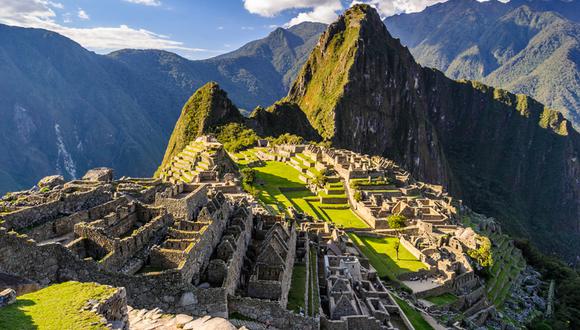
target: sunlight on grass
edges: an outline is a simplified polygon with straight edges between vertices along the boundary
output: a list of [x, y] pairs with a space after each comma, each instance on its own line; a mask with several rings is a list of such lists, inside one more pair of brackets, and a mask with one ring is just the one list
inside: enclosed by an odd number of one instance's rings
[[382, 238], [359, 236], [353, 233], [348, 233], [353, 241], [361, 250], [369, 260], [381, 277], [386, 276], [395, 280], [397, 276], [404, 273], [417, 271], [421, 269], [428, 268], [401, 245], [399, 249], [399, 259], [397, 260], [395, 248], [395, 242], [399, 239], [390, 237]]
[[[266, 161], [265, 166], [257, 167], [253, 167], [256, 173], [256, 179], [254, 185], [256, 189], [260, 190], [258, 197], [262, 202], [278, 212], [283, 212], [282, 208], [294, 207], [298, 211], [314, 217], [316, 219], [332, 222], [339, 226], [347, 228], [368, 228], [368, 225], [357, 216], [350, 208], [348, 204], [340, 205], [321, 204], [318, 200], [317, 196], [306, 188], [306, 186], [299, 178], [300, 173], [292, 167], [284, 163], [275, 161]], [[250, 158], [249, 151], [244, 152], [245, 158]]]
[[17, 329], [21, 330], [34, 329], [58, 330], [65, 329], [106, 329], [105, 324], [100, 323], [100, 316], [89, 311], [80, 311], [89, 300], [101, 300], [106, 299], [114, 293], [115, 289], [93, 283], [66, 282], [61, 284], [54, 285], [38, 291], [20, 296], [15, 303], [4, 308], [0, 309], [0, 329]]

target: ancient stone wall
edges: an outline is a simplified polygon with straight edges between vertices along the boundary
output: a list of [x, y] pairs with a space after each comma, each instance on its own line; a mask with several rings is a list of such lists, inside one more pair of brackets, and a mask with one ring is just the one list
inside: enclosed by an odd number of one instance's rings
[[164, 206], [170, 214], [171, 212], [176, 219], [191, 220], [196, 216], [201, 206], [206, 204], [208, 200], [207, 196], [208, 190], [208, 186], [204, 184], [195, 185], [191, 184], [179, 184], [168, 188], [164, 191], [156, 194], [155, 201], [155, 206]]
[[262, 323], [266, 323], [281, 329], [319, 329], [319, 320], [316, 318], [301, 316], [285, 309], [276, 302], [246, 297], [228, 296], [228, 308], [230, 313], [238, 313], [244, 316], [258, 321]]
[[0, 221], [3, 221], [2, 226], [10, 230], [21, 230], [41, 225], [61, 217], [67, 214], [72, 214], [107, 202], [112, 199], [111, 185], [103, 185], [86, 191], [63, 194], [59, 200], [47, 203], [24, 208], [5, 214], [0, 217]]
[[24, 235], [19, 235], [0, 227], [0, 271], [6, 273], [24, 277], [43, 285], [73, 280], [83, 282], [96, 282], [117, 287], [125, 287], [129, 304], [135, 307], [151, 309], [158, 307], [168, 312], [175, 313], [185, 313], [195, 315], [209, 315], [227, 317], [227, 295], [223, 288], [200, 289], [190, 284], [185, 284], [179, 271], [173, 270], [136, 276], [108, 272], [97, 263], [90, 260], [82, 260], [76, 255], [60, 244], [50, 244], [39, 246]]

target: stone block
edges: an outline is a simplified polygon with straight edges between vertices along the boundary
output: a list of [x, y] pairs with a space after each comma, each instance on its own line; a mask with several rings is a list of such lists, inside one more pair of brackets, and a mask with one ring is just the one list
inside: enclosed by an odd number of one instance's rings
[[100, 167], [102, 168], [96, 168], [88, 170], [82, 179], [84, 180], [100, 182], [111, 182], [113, 179], [113, 169], [104, 167]]
[[0, 293], [0, 308], [7, 306], [15, 302], [16, 300], [16, 291], [12, 289], [6, 289], [1, 292]]

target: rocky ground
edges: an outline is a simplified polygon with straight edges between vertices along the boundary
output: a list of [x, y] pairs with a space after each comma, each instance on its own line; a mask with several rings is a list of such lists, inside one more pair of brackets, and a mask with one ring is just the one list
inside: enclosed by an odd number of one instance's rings
[[[217, 317], [206, 316], [198, 318], [182, 314], [173, 315], [164, 313], [158, 308], [152, 310], [138, 309], [134, 309], [128, 306], [129, 316], [129, 329], [134, 330], [167, 330], [182, 329], [186, 330], [190, 329], [201, 330], [237, 330], [238, 328], [225, 319]], [[249, 329], [243, 326], [239, 329]]]

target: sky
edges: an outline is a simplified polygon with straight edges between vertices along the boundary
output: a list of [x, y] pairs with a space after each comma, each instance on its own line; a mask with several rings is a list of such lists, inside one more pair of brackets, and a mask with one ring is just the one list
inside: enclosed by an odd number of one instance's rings
[[0, 23], [17, 26], [42, 28], [54, 31], [74, 40], [86, 48], [99, 53], [106, 53], [123, 48], [162, 49], [174, 52], [191, 59], [201, 59], [211, 57], [237, 49], [247, 42], [264, 37], [277, 27], [287, 27], [306, 21], [329, 23], [335, 20], [338, 15], [355, 3], [367, 3], [375, 7], [384, 18], [397, 13], [422, 11], [426, 6], [446, 0], [0, 0]]

